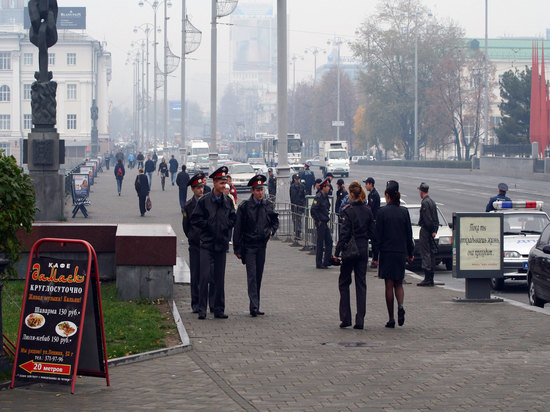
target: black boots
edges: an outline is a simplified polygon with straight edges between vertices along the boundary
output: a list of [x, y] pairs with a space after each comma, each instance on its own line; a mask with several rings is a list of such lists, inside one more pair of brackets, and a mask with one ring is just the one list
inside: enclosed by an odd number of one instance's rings
[[417, 284], [417, 286], [427, 287], [431, 287], [434, 286], [434, 272], [425, 270], [425, 276], [424, 280]]

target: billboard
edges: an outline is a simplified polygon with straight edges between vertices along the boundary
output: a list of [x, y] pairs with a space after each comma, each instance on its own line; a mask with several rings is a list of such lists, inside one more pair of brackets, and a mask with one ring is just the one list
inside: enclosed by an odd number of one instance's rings
[[[57, 22], [56, 26], [58, 30], [75, 29], [86, 29], [86, 7], [58, 7], [58, 15]], [[24, 28], [29, 29], [31, 25], [30, 23], [30, 19], [27, 6], [24, 10]]]

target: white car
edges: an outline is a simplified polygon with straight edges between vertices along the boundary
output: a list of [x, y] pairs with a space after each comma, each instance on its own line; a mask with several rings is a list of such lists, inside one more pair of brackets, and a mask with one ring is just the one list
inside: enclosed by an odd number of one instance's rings
[[536, 245], [544, 228], [550, 223], [550, 217], [542, 210], [543, 202], [507, 201], [494, 201], [493, 206], [496, 210], [493, 212], [503, 213], [503, 227], [504, 249], [503, 268], [504, 274], [504, 278], [491, 278], [491, 287], [496, 290], [502, 289], [506, 279], [521, 280], [527, 281], [528, 263], [529, 253], [532, 247]]
[[232, 179], [232, 183], [238, 191], [244, 191], [249, 190], [248, 183], [251, 178], [257, 174], [254, 168], [251, 164], [247, 163], [231, 163], [227, 165], [229, 171], [228, 173]]

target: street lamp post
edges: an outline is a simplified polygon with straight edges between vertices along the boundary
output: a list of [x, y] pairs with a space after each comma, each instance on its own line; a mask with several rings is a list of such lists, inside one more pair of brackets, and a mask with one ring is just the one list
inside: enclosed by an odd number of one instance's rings
[[[485, 0], [485, 60], [484, 62], [485, 66], [484, 70], [485, 90], [484, 108], [485, 122], [485, 144], [489, 144], [489, 86], [488, 63], [488, 0]], [[481, 142], [480, 149], [480, 158], [483, 154], [483, 142]]]
[[415, 77], [414, 80], [414, 149], [413, 160], [419, 160], [418, 157], [418, 13], [415, 13], [415, 45], [414, 68]]
[[336, 64], [337, 68], [337, 118], [336, 120], [337, 136], [336, 140], [339, 141], [340, 139], [340, 129], [341, 125], [340, 120], [340, 48], [343, 41], [340, 37], [335, 37], [334, 40], [327, 41], [327, 44], [334, 44], [337, 48], [337, 60]]
[[144, 142], [141, 143], [144, 145], [146, 140], [149, 143], [150, 135], [149, 131], [150, 121], [149, 89], [150, 84], [149, 77], [149, 65], [150, 67], [149, 58], [149, 34], [153, 26], [149, 23], [145, 23], [141, 25], [134, 27], [134, 34], [139, 30], [144, 32], [146, 36], [146, 67], [145, 74], [146, 78], [144, 84], [143, 103], [145, 107], [146, 114], [145, 119], [145, 125]]
[[309, 47], [304, 50], [304, 53], [308, 54], [307, 53], [309, 52], [313, 54], [314, 58], [314, 80], [313, 84], [315, 87], [316, 83], [316, 80], [317, 56], [319, 53], [320, 52], [326, 53], [326, 50], [316, 47]]

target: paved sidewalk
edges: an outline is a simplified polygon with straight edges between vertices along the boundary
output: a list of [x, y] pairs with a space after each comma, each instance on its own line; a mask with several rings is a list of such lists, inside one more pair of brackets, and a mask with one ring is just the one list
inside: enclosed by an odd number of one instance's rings
[[[1, 410], [35, 410], [46, 405], [49, 410], [223, 410], [293, 410], [547, 410], [550, 402], [548, 358], [550, 354], [550, 316], [516, 307], [506, 303], [480, 304], [453, 303], [452, 298], [460, 294], [440, 288], [419, 288], [411, 284], [405, 287], [406, 323], [402, 328], [385, 329], [386, 315], [382, 283], [370, 270], [367, 275], [368, 294], [365, 330], [339, 329], [337, 268], [323, 271], [314, 269], [314, 257], [281, 241], [270, 241], [262, 291], [262, 308], [267, 315], [255, 318], [249, 317], [244, 266], [231, 254], [228, 258], [226, 278], [226, 320], [211, 319], [200, 321], [190, 310], [188, 285], [176, 285], [175, 298], [193, 347], [184, 353], [154, 360], [111, 368], [111, 387], [107, 388], [103, 379], [85, 378], [78, 381], [73, 396], [65, 387], [21, 389], [0, 392]], [[100, 176], [91, 196], [90, 218], [80, 217], [68, 221], [107, 222], [171, 223], [178, 235], [178, 253], [187, 259], [176, 188], [169, 185], [162, 193], [157, 175], [152, 188], [153, 211], [140, 219], [133, 183], [135, 172], [125, 179], [122, 197], [116, 196], [116, 185], [111, 171]]]

